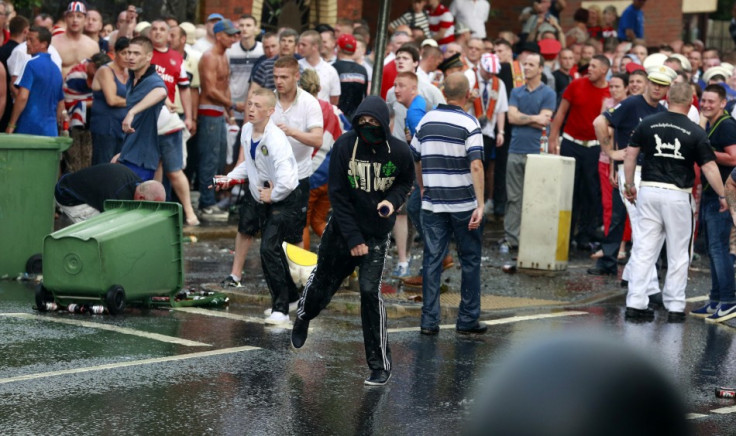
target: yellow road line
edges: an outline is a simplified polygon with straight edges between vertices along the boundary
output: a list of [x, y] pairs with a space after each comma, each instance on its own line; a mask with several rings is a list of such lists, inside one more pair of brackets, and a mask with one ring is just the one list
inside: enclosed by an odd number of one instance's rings
[[29, 313], [2, 313], [0, 315], [15, 318], [35, 320], [52, 322], [76, 326], [110, 331], [123, 334], [141, 337], [162, 342], [194, 347], [209, 347], [212, 345], [170, 336], [142, 331], [129, 328], [94, 322], [50, 316], [42, 316]]
[[[517, 316], [492, 320], [486, 321], [480, 321], [480, 322], [490, 326], [542, 319], [554, 318], [570, 316], [588, 315], [588, 312], [578, 311], [566, 311], [562, 312], [522, 316]], [[420, 327], [411, 327], [407, 328], [403, 328], [389, 329], [388, 331], [392, 333], [403, 332], [418, 331]], [[440, 329], [455, 329], [455, 324], [440, 325]]]
[[237, 353], [247, 351], [257, 350], [261, 348], [250, 346], [243, 346], [237, 347], [172, 356], [131, 361], [106, 364], [102, 365], [72, 369], [39, 373], [18, 376], [0, 379], [0, 384], [4, 384], [22, 381], [32, 380], [67, 375], [84, 373], [136, 366], [146, 365], [207, 357]]

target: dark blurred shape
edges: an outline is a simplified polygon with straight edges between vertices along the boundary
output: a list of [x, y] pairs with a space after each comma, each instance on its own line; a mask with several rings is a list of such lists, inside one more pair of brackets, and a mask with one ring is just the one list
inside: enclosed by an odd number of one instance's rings
[[533, 436], [613, 436], [664, 435], [675, 436], [692, 434], [680, 396], [671, 383], [651, 361], [626, 346], [600, 336], [571, 336], [569, 331], [564, 338], [547, 339], [515, 353], [492, 370], [488, 383], [482, 383], [476, 397], [470, 419], [464, 431], [465, 435]]

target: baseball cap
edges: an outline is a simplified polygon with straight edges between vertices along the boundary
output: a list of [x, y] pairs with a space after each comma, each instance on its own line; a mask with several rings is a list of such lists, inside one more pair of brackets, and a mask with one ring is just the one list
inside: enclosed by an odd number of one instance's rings
[[664, 65], [660, 65], [647, 69], [648, 78], [651, 82], [666, 86], [671, 85], [672, 81], [677, 77], [677, 73], [671, 68]]
[[86, 6], [83, 2], [77, 1], [69, 2], [66, 12], [67, 13], [79, 12], [86, 15], [87, 14], [87, 10]]
[[341, 49], [347, 53], [351, 54], [355, 52], [356, 48], [357, 41], [353, 35], [344, 33], [339, 36], [337, 43], [340, 49]]
[[561, 44], [558, 40], [552, 39], [543, 39], [538, 42], [540, 53], [546, 60], [553, 60], [558, 55], [562, 48]]
[[494, 74], [499, 74], [501, 67], [499, 59], [497, 55], [490, 53], [486, 53], [482, 55], [480, 61], [480, 65], [482, 69], [489, 73]]
[[143, 32], [146, 29], [151, 27], [151, 23], [147, 21], [142, 21], [138, 23], [137, 23], [134, 29], [135, 33], [139, 34]]
[[217, 13], [213, 13], [208, 16], [206, 21], [218, 20], [219, 21], [224, 19], [224, 18], [221, 14]]
[[635, 62], [631, 62], [627, 64], [626, 64], [625, 68], [627, 74], [630, 74], [637, 70], [645, 70], [643, 66]]
[[224, 31], [227, 35], [232, 35], [236, 34], [240, 32], [237, 28], [235, 28], [231, 21], [227, 19], [223, 19], [217, 22], [214, 26], [213, 31], [216, 34]]

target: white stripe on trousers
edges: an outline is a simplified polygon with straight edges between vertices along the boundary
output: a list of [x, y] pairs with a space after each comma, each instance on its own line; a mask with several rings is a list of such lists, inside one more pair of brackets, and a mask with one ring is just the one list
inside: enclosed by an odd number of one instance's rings
[[638, 193], [637, 204], [640, 214], [640, 236], [635, 239], [630, 261], [631, 273], [627, 297], [627, 307], [646, 310], [649, 299], [646, 292], [649, 285], [650, 272], [656, 261], [663, 243], [667, 244], [668, 269], [663, 291], [663, 300], [666, 310], [673, 312], [683, 312], [685, 308], [685, 295], [694, 227], [694, 202], [691, 194], [679, 191], [645, 186]]
[[[619, 165], [618, 171], [619, 181], [619, 193], [626, 208], [631, 226], [632, 234], [632, 241], [635, 241], [637, 237], [641, 232], [638, 227], [640, 222], [640, 215], [639, 211], [635, 205], [628, 201], [625, 197], [623, 188], [625, 181], [624, 169], [623, 165]], [[650, 296], [660, 292], [659, 282], [655, 263], [650, 272], [649, 283], [646, 294]], [[637, 165], [635, 171], [634, 182], [637, 192], [640, 188], [641, 176], [641, 166]], [[622, 280], [631, 281], [629, 262], [626, 263], [622, 275]]]
[[[388, 341], [387, 322], [387, 315], [384, 302], [381, 291], [381, 286], [383, 278], [383, 271], [385, 267], [386, 257], [384, 254], [381, 275], [378, 282], [378, 287], [377, 291], [378, 295], [380, 320], [379, 325], [381, 341], [381, 346], [380, 346], [383, 363], [386, 371], [391, 371], [391, 363], [386, 353]], [[390, 247], [390, 237], [387, 237], [386, 242], [386, 252], [387, 254]]]

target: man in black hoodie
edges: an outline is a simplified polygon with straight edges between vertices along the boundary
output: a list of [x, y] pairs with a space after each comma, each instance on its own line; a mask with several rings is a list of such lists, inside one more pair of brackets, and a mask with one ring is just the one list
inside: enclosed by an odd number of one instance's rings
[[414, 179], [413, 159], [407, 144], [390, 134], [388, 106], [380, 97], [369, 96], [358, 107], [353, 118], [353, 129], [340, 137], [334, 144], [329, 169], [329, 195], [333, 211], [332, 217], [326, 227], [319, 247], [318, 262], [309, 279], [300, 300], [292, 333], [292, 343], [295, 348], [302, 347], [307, 337], [309, 321], [314, 318], [326, 307], [344, 279], [350, 275], [356, 267], [360, 267], [359, 285], [361, 296], [361, 315], [367, 363], [372, 373], [365, 381], [365, 385], [384, 385], [390, 377], [391, 359], [386, 327], [386, 314], [380, 290], [386, 251], [389, 244], [389, 234], [395, 222], [394, 213], [405, 201]]

